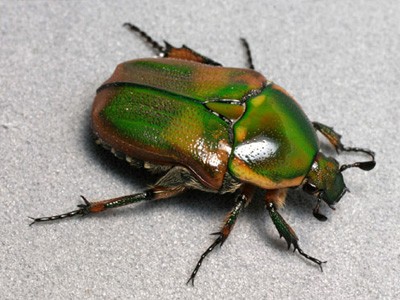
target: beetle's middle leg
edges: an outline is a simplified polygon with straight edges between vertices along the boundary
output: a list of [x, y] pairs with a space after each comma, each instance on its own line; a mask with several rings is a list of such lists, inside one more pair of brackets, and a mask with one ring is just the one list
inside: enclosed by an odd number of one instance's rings
[[119, 207], [143, 201], [159, 200], [173, 197], [191, 188], [192, 188], [192, 178], [187, 170], [181, 167], [174, 167], [167, 172], [154, 186], [140, 193], [104, 200], [94, 202], [90, 202], [81, 196], [85, 203], [79, 205], [77, 210], [72, 211], [58, 215], [47, 217], [31, 218], [33, 221], [31, 225], [38, 222], [44, 222], [58, 220], [76, 216], [79, 215], [83, 216], [88, 214], [97, 213], [110, 209]]
[[220, 231], [212, 234], [218, 236], [216, 239], [201, 256], [189, 279], [186, 283], [192, 282], [192, 285], [194, 285], [194, 280], [196, 275], [198, 271], [201, 266], [204, 259], [218, 244], [222, 246], [226, 239], [227, 239], [235, 224], [238, 216], [241, 211], [249, 204], [254, 194], [255, 188], [252, 186], [246, 184], [242, 186], [241, 191], [236, 201], [235, 205], [232, 209], [227, 215], [224, 221], [224, 224]]
[[327, 262], [315, 258], [303, 252], [303, 250], [299, 247], [298, 242], [298, 238], [295, 232], [291, 227], [277, 211], [277, 207], [282, 206], [286, 192], [287, 191], [277, 190], [271, 190], [267, 191], [266, 198], [266, 207], [273, 222], [281, 237], [283, 236], [287, 243], [289, 249], [292, 244], [295, 252], [297, 250], [300, 254], [309, 260], [319, 265], [322, 272], [322, 264]]
[[159, 186], [155, 186], [149, 189], [148, 189], [143, 192], [135, 194], [104, 200], [93, 202], [89, 202], [85, 197], [81, 196], [85, 203], [78, 205], [78, 209], [76, 210], [61, 214], [48, 217], [30, 218], [34, 221], [29, 225], [39, 222], [44, 222], [58, 220], [76, 216], [79, 215], [83, 216], [94, 213], [98, 213], [104, 211], [108, 209], [119, 207], [143, 201], [158, 200], [170, 198], [179, 194], [186, 190], [186, 186], [167, 187]]

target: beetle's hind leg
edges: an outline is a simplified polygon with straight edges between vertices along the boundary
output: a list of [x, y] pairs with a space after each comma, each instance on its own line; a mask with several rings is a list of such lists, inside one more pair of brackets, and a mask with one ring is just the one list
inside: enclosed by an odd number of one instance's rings
[[295, 252], [297, 250], [299, 254], [311, 261], [319, 265], [322, 272], [322, 264], [327, 262], [326, 261], [322, 261], [307, 254], [299, 247], [298, 242], [298, 238], [295, 232], [291, 227], [278, 212], [276, 206], [282, 206], [282, 196], [284, 197], [286, 195], [282, 195], [281, 190], [271, 190], [267, 191], [266, 200], [266, 207], [273, 222], [281, 237], [283, 236], [287, 243], [289, 249], [292, 244]]
[[221, 66], [221, 64], [205, 56], [204, 56], [188, 47], [184, 45], [180, 48], [177, 48], [168, 43], [169, 42], [164, 41], [165, 47], [162, 46], [151, 37], [145, 32], [136, 26], [130, 23], [125, 23], [122, 25], [130, 30], [137, 33], [156, 51], [159, 56], [166, 58], [172, 58], [179, 59], [207, 64], [217, 66]]
[[163, 54], [165, 50], [163, 46], [162, 46], [146, 33], [136, 26], [130, 23], [124, 23], [123, 26], [126, 27], [130, 30], [139, 34], [145, 41], [147, 43], [156, 51], [158, 55]]
[[191, 282], [194, 286], [194, 280], [197, 273], [202, 264], [205, 257], [218, 245], [222, 246], [226, 239], [227, 239], [235, 224], [238, 216], [241, 211], [249, 204], [254, 194], [255, 187], [248, 185], [242, 185], [241, 192], [237, 198], [235, 205], [225, 218], [223, 226], [220, 231], [212, 234], [218, 236], [214, 242], [208, 247], [206, 251], [202, 254], [187, 283]]
[[77, 210], [72, 211], [65, 213], [48, 217], [43, 217], [35, 218], [29, 217], [33, 220], [30, 225], [40, 222], [45, 222], [58, 220], [76, 216], [79, 215], [83, 216], [89, 214], [98, 213], [106, 210], [144, 201], [158, 200], [170, 198], [179, 194], [191, 188], [191, 177], [186, 169], [179, 167], [175, 167], [170, 170], [152, 187], [140, 193], [120, 197], [94, 202], [90, 202], [81, 196], [85, 203], [79, 205]]
[[246, 51], [247, 60], [247, 64], [248, 68], [254, 70], [254, 68], [252, 56], [249, 44], [245, 38], [240, 38], [242, 44]]

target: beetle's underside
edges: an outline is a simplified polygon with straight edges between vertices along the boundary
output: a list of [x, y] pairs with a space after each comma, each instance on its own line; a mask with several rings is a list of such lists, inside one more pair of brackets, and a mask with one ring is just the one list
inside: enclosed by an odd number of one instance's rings
[[[104, 210], [142, 201], [167, 199], [190, 189], [194, 189], [217, 193], [236, 193], [236, 203], [225, 219], [224, 223], [212, 245], [203, 253], [188, 281], [192, 283], [204, 259], [218, 244], [222, 245], [229, 235], [239, 214], [250, 202], [257, 186], [266, 190], [265, 203], [270, 216], [280, 235], [303, 256], [321, 267], [323, 262], [304, 253], [298, 244], [298, 239], [294, 231], [277, 211], [284, 203], [288, 187], [301, 186], [318, 150], [316, 135], [313, 126], [330, 141], [337, 151], [361, 151], [373, 156], [372, 151], [355, 148], [344, 148], [340, 141], [340, 136], [329, 127], [319, 123], [305, 124], [307, 119], [295, 104], [289, 103], [281, 108], [289, 111], [289, 117], [283, 121], [281, 127], [289, 126], [289, 139], [295, 139], [302, 134], [306, 135], [305, 142], [290, 146], [295, 154], [286, 156], [286, 163], [297, 165], [296, 170], [288, 172], [281, 165], [282, 160], [268, 161], [268, 173], [262, 172], [267, 166], [257, 162], [252, 165], [245, 165], [243, 157], [249, 158], [250, 163], [257, 160], [266, 148], [265, 141], [261, 141], [261, 150], [246, 150], [245, 146], [250, 142], [255, 143], [260, 130], [251, 123], [245, 123], [269, 114], [273, 117], [275, 113], [265, 109], [265, 114], [258, 113], [265, 97], [273, 97], [278, 92], [281, 100], [290, 96], [269, 82], [260, 74], [252, 70], [234, 69], [215, 67], [211, 71], [210, 66], [221, 66], [220, 64], [186, 47], [175, 48], [168, 44], [163, 47], [134, 25], [124, 24], [130, 29], [140, 34], [162, 57], [166, 58], [163, 69], [182, 74], [191, 69], [184, 69], [196, 63], [196, 70], [203, 70], [189, 76], [162, 76], [148, 68], [149, 64], [157, 64], [162, 60], [150, 59], [133, 61], [135, 68], [143, 68], [139, 75], [120, 68], [130, 68], [133, 64], [121, 64], [114, 75], [99, 88], [98, 96], [93, 109], [93, 129], [98, 138], [97, 143], [110, 150], [118, 157], [137, 167], [143, 167], [155, 173], [164, 174], [152, 187], [141, 193], [95, 202], [89, 202], [84, 198], [85, 204], [79, 205], [79, 209], [68, 213], [49, 217], [34, 218], [32, 223], [56, 220], [74, 216], [100, 212]], [[167, 128], [162, 121], [159, 125], [156, 118], [154, 128], [145, 127], [155, 133], [143, 134], [133, 141], [125, 137], [135, 133], [135, 128], [125, 126], [123, 116], [132, 109], [129, 98], [139, 90], [139, 97], [148, 97], [141, 104], [144, 112], [156, 114], [160, 120], [166, 120], [165, 113], [179, 110], [179, 114], [175, 114]], [[188, 106], [175, 105], [176, 101], [167, 102], [172, 104], [159, 112], [156, 108], [159, 102], [148, 105], [159, 94], [160, 84], [163, 89], [164, 100], [170, 97], [185, 102]], [[202, 135], [207, 136], [202, 141], [207, 147], [199, 147], [196, 153], [188, 152], [193, 150], [184, 143]], [[190, 106], [214, 112], [197, 118], [193, 113], [188, 119], [184, 110]], [[342, 166], [343, 169], [354, 166], [367, 170], [373, 168], [375, 161]], [[119, 111], [107, 103], [118, 93]], [[205, 125], [197, 131], [189, 126], [193, 119]], [[268, 128], [268, 134], [282, 143], [280, 134], [275, 135], [275, 128]], [[243, 39], [247, 51], [249, 67], [253, 69], [248, 43]], [[167, 134], [171, 128], [178, 128], [186, 121], [189, 127]], [[111, 126], [121, 126], [125, 131], [116, 133]], [[299, 122], [302, 132], [292, 126], [293, 120]], [[314, 214], [319, 218], [324, 219], [318, 212], [319, 200]], [[188, 95], [200, 102], [187, 102]], [[178, 59], [186, 62], [177, 64], [171, 60]], [[213, 101], [217, 98], [231, 101]], [[201, 149], [207, 149], [207, 154], [201, 153]], [[147, 118], [149, 114], [143, 113], [143, 118]], [[114, 123], [110, 122], [111, 118], [118, 120]], [[283, 100], [275, 106], [283, 105]], [[235, 99], [239, 102], [232, 106]], [[163, 80], [169, 80], [165, 83], [159, 83]], [[267, 150], [272, 151], [271, 145]], [[250, 99], [255, 101], [246, 103]], [[226, 104], [230, 105], [228, 110]]]

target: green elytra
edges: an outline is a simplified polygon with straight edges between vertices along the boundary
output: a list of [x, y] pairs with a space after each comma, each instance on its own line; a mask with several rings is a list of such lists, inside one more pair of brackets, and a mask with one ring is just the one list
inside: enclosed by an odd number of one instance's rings
[[[180, 164], [192, 170], [197, 179], [213, 190], [221, 190], [226, 170], [238, 180], [251, 183], [266, 189], [273, 189], [300, 185], [310, 168], [318, 149], [318, 144], [314, 128], [302, 110], [282, 88], [269, 82], [260, 74], [252, 70], [235, 68], [223, 68], [190, 61], [167, 58], [161, 59], [142, 59], [126, 62], [118, 66], [110, 79], [105, 82], [108, 88], [99, 91], [94, 104], [94, 130], [105, 144], [112, 144], [115, 149], [135, 158], [152, 161], [161, 164]], [[234, 126], [231, 119], [225, 120], [218, 116], [238, 104], [243, 110]], [[135, 145], [135, 149], [123, 149], [121, 145]], [[125, 86], [109, 86], [116, 82], [125, 82]], [[224, 103], [227, 108], [215, 107], [215, 103]], [[203, 104], [211, 100], [214, 106]], [[113, 133], [104, 132], [105, 128]], [[116, 136], [121, 140], [116, 143]]]
[[[237, 193], [235, 205], [228, 214], [215, 240], [201, 256], [188, 281], [193, 283], [204, 258], [218, 245], [222, 245], [229, 235], [241, 211], [250, 203], [257, 187], [266, 190], [265, 203], [270, 216], [281, 237], [304, 257], [321, 267], [324, 262], [305, 253], [299, 246], [295, 232], [277, 211], [284, 203], [288, 187], [302, 186], [304, 190], [317, 198], [317, 203], [313, 211], [315, 217], [323, 221], [327, 218], [319, 213], [320, 201], [325, 201], [330, 207], [339, 201], [347, 189], [344, 183], [342, 173], [346, 168], [357, 167], [366, 171], [375, 167], [374, 153], [368, 149], [345, 147], [340, 143], [341, 136], [330, 127], [316, 122], [311, 123], [293, 98], [283, 89], [254, 70], [249, 47], [245, 39], [241, 39], [248, 55], [249, 69], [224, 68], [218, 63], [186, 47], [176, 48], [166, 43], [164, 48], [136, 26], [127, 23], [123, 25], [143, 37], [163, 58], [133, 60], [119, 65], [112, 76], [98, 89], [92, 111], [92, 126], [99, 143], [108, 148], [117, 156], [136, 166], [142, 166], [165, 174], [152, 186], [140, 193], [90, 203], [83, 196], [84, 204], [79, 204], [77, 210], [54, 216], [34, 218], [32, 223], [50, 221], [98, 212], [142, 201], [167, 199], [190, 189], [197, 189], [217, 193]], [[337, 152], [346, 151], [362, 152], [371, 156], [371, 160], [340, 166], [336, 160], [320, 152], [315, 130], [321, 132], [335, 148]]]

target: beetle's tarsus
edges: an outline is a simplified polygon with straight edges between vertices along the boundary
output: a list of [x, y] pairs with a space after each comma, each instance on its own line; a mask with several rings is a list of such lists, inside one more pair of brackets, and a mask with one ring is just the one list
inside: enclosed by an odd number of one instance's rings
[[213, 250], [217, 245], [221, 243], [223, 238], [221, 234], [207, 249], [201, 256], [188, 281], [187, 280], [187, 285], [191, 280], [193, 287], [194, 285], [194, 280], [197, 273], [201, 266], [204, 259], [209, 253], [213, 251]]
[[248, 68], [254, 70], [254, 67], [251, 52], [249, 44], [245, 38], [240, 38], [241, 41], [246, 51], [247, 59]]
[[86, 207], [85, 208], [81, 208], [70, 212], [58, 215], [56, 215], [48, 217], [42, 217], [38, 218], [28, 217], [34, 221], [32, 222], [31, 222], [29, 226], [31, 226], [36, 223], [41, 222], [45, 222], [59, 220], [67, 218], [72, 217], [79, 215], [85, 215], [89, 212], [88, 211]]
[[159, 53], [156, 54], [159, 54], [164, 53], [165, 49], [157, 42], [145, 32], [138, 27], [130, 23], [127, 22], [123, 24], [123, 27], [127, 27], [130, 30], [139, 34], [145, 41], [147, 43], [155, 50]]
[[28, 225], [31, 226], [36, 223], [36, 219], [35, 221], [36, 218], [35, 218], [28, 216], [29, 219], [34, 220]]
[[368, 149], [356, 147], [344, 147], [343, 146], [342, 151], [351, 152], [361, 152], [366, 154], [370, 156], [371, 160], [370, 161], [358, 162], [351, 164], [347, 164], [343, 165], [340, 167], [340, 171], [342, 172], [347, 169], [353, 167], [357, 167], [363, 170], [368, 171], [372, 170], [375, 166], [376, 164], [375, 157], [375, 153], [372, 151]]
[[318, 259], [308, 255], [309, 254], [304, 253], [302, 249], [297, 244], [293, 246], [295, 247], [294, 252], [296, 249], [299, 253], [301, 255], [309, 260], [310, 260], [315, 263], [319, 265], [321, 272], [323, 272], [322, 264], [327, 263], [327, 261], [322, 261]]
[[317, 203], [313, 210], [313, 216], [320, 221], [326, 221], [327, 219], [327, 217], [325, 215], [321, 214], [319, 210], [321, 201], [321, 199], [319, 199], [318, 198]]
[[369, 155], [374, 159], [375, 156], [375, 152], [371, 150], [363, 148], [357, 147], [344, 147], [343, 146], [342, 151], [352, 152], [350, 151], [357, 152], [362, 152]]
[[328, 218], [324, 215], [320, 213], [318, 212], [320, 211], [313, 211], [313, 216], [320, 221], [324, 222], [327, 221]]
[[79, 209], [62, 214], [52, 216], [48, 217], [38, 217], [40, 218], [27, 217], [33, 220], [29, 225], [30, 226], [31, 226], [36, 223], [41, 222], [47, 222], [52, 221], [59, 220], [72, 217], [79, 215], [83, 216], [88, 214], [90, 211], [91, 204], [85, 197], [81, 195], [81, 197], [85, 203], [83, 204], [78, 204], [77, 206]]
[[201, 256], [189, 279], [186, 283], [192, 282], [192, 285], [194, 285], [194, 279], [197, 273], [201, 266], [203, 261], [208, 254], [213, 251], [213, 250], [218, 244], [222, 247], [223, 244], [229, 235], [235, 224], [238, 216], [243, 209], [249, 204], [254, 194], [255, 188], [252, 186], [246, 184], [241, 187], [241, 192], [238, 196], [236, 202], [234, 206], [228, 214], [225, 219], [224, 224], [220, 231], [212, 233], [210, 234], [219, 236], [215, 240], [207, 249]]
[[186, 283], [186, 284], [190, 284], [188, 283], [191, 282], [193, 287], [194, 285], [194, 277], [192, 278], [191, 276]]
[[[322, 262], [322, 261], [311, 256], [307, 254], [299, 247], [298, 242], [298, 238], [293, 230], [290, 226], [277, 211], [274, 204], [267, 199], [266, 207], [269, 212], [271, 218], [280, 235], [284, 237], [288, 245], [288, 250], [292, 244], [294, 249], [293, 252], [297, 250], [299, 254], [315, 263], [319, 265], [322, 271], [322, 264], [327, 262], [326, 261]], [[317, 210], [318, 208], [318, 202], [317, 204]]]
[[371, 161], [358, 162], [351, 164], [345, 164], [340, 167], [340, 173], [349, 168], [357, 167], [363, 170], [368, 171], [372, 170], [376, 166], [375, 157], [375, 153], [368, 149], [356, 147], [345, 147], [341, 142], [341, 135], [335, 132], [333, 128], [318, 122], [312, 122], [314, 128], [327, 138], [329, 142], [333, 145], [337, 153], [344, 152], [361, 152], [366, 154], [371, 157]]

